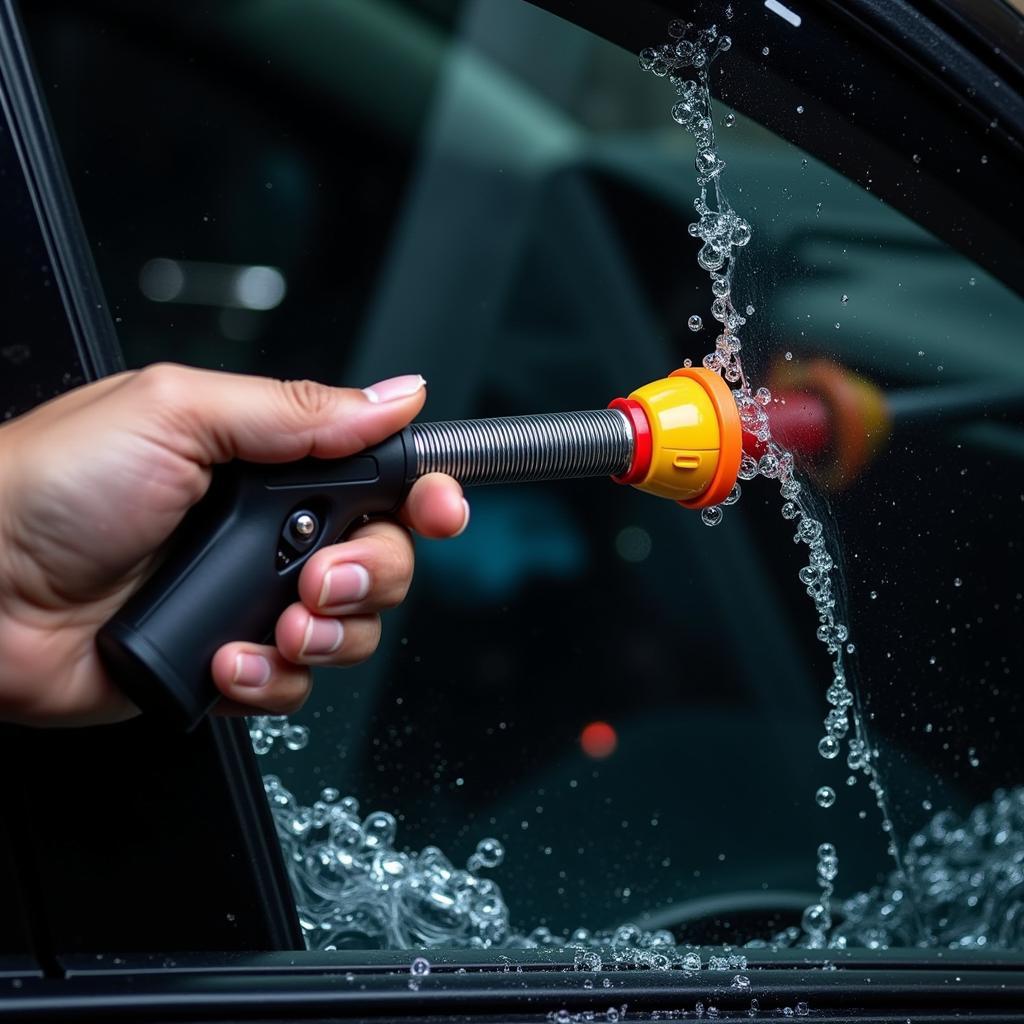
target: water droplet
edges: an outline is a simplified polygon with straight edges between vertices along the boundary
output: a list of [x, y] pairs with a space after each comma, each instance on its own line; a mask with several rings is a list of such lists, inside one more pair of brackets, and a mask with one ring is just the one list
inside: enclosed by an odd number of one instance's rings
[[699, 332], [703, 326], [702, 318], [698, 315], [694, 314], [689, 317], [687, 323], [688, 328], [693, 332]]
[[819, 754], [826, 759], [833, 759], [838, 756], [840, 749], [840, 743], [831, 735], [826, 735], [819, 741], [818, 748]]
[[762, 56], [768, 56], [770, 51], [768, 47], [766, 46], [761, 50]]
[[302, 750], [308, 745], [309, 739], [309, 731], [307, 727], [300, 725], [289, 725], [283, 731], [281, 737], [287, 749], [294, 751]]
[[953, 580], [954, 586], [958, 588], [962, 586], [962, 579], [958, 577]]
[[787, 361], [791, 361], [793, 358], [793, 354], [790, 350], [784, 353], [784, 359]]
[[478, 844], [475, 853], [476, 859], [480, 867], [493, 869], [501, 865], [505, 856], [505, 850], [503, 844], [496, 838], [483, 838]]
[[642, 70], [647, 71], [651, 70], [657, 57], [657, 52], [651, 47], [642, 49], [639, 55], [639, 63]]
[[849, 300], [849, 296], [848, 295], [844, 293], [841, 298], [841, 302], [844, 306], [845, 305], [847, 304]]
[[710, 506], [703, 509], [701, 513], [702, 522], [707, 526], [712, 527], [719, 525], [722, 521], [723, 515], [722, 509], [718, 506]]
[[840, 322], [836, 322], [833, 327], [837, 330], [839, 330], [841, 326]]
[[980, 161], [983, 165], [988, 163], [989, 158], [988, 157], [988, 156], [983, 154], [980, 158]]
[[921, 160], [920, 155], [916, 153], [912, 155], [912, 160], [914, 164], [920, 164]]
[[396, 820], [392, 815], [386, 812], [374, 812], [367, 817], [363, 823], [362, 828], [364, 836], [364, 845], [370, 849], [383, 849], [387, 847], [393, 842], [396, 831]]
[[755, 311], [755, 307], [751, 304], [747, 304], [745, 311], [747, 316], [752, 316]]
[[971, 276], [968, 283], [972, 287], [976, 285], [976, 278], [972, 276]]
[[735, 123], [736, 118], [734, 114], [730, 112], [723, 117], [723, 123], [725, 127], [732, 127]]
[[823, 808], [829, 808], [835, 803], [836, 797], [835, 791], [829, 786], [822, 786], [816, 791], [815, 798], [817, 804]]
[[804, 911], [801, 922], [805, 931], [809, 934], [821, 934], [827, 931], [831, 926], [831, 917], [825, 906], [820, 903], [810, 904]]
[[796, 112], [799, 114], [803, 114], [805, 109], [803, 105], [798, 105], [796, 108]]
[[411, 963], [410, 968], [410, 974], [417, 978], [421, 978], [429, 975], [431, 968], [430, 962], [424, 957], [415, 957]]

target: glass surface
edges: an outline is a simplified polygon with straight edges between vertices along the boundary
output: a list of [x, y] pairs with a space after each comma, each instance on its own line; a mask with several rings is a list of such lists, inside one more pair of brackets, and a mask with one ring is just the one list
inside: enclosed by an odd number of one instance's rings
[[0, 222], [5, 226], [0, 246], [0, 277], [6, 297], [3, 328], [0, 332], [0, 422], [10, 419], [84, 381], [64, 307], [13, 139], [0, 108]]
[[[288, 5], [39, 4], [28, 16], [37, 58], [129, 365], [160, 359], [359, 385], [396, 373], [422, 372], [430, 381], [429, 419], [595, 407], [714, 349], [708, 276], [695, 263], [693, 141], [671, 121], [672, 88], [638, 69], [637, 56], [527, 3], [309, 2]], [[756, 479], [716, 529], [674, 505], [600, 480], [477, 490], [470, 530], [453, 543], [419, 543], [417, 576], [407, 603], [387, 616], [380, 653], [361, 668], [322, 675], [307, 707], [293, 719], [311, 734], [301, 751], [262, 729], [263, 765], [305, 806], [326, 786], [395, 817], [399, 851], [439, 847], [460, 869], [486, 837], [504, 845], [504, 863], [479, 872], [499, 883], [517, 945], [635, 922], [691, 943], [772, 938], [818, 897], [815, 850], [825, 841], [838, 848], [837, 903], [882, 881], [893, 868], [881, 815], [863, 779], [848, 787], [845, 756], [826, 762], [817, 753], [831, 675], [776, 485]], [[750, 380], [776, 389], [821, 357], [882, 389], [895, 413], [891, 438], [839, 489], [822, 487], [850, 446], [819, 460], [816, 480], [855, 650], [850, 658], [898, 850], [946, 808], [961, 815], [1021, 780], [1021, 486], [1022, 300], [965, 256], [799, 148], [718, 102], [714, 110], [729, 197], [754, 230], [732, 280], [737, 305], [755, 307], [742, 336]], [[377, 857], [381, 835], [354, 834], [352, 851], [377, 893], [348, 920], [330, 917], [347, 864], [316, 865], [324, 832], [293, 816], [323, 892], [306, 917], [311, 946], [500, 941], [503, 933], [444, 915], [425, 920], [419, 892], [401, 896], [410, 861]], [[1017, 850], [1022, 842], [1014, 804], [1009, 825], [979, 838], [940, 822], [939, 839], [971, 863], [978, 845]], [[1015, 948], [1019, 885], [1010, 866], [986, 942]], [[728, 52], [717, 59], [714, 81], [741, 95], [760, 83], [734, 79]], [[976, 922], [953, 923], [935, 942], [978, 936]], [[446, 893], [445, 864], [432, 853], [420, 863]], [[823, 784], [839, 793], [828, 811], [814, 801]], [[911, 928], [892, 942], [929, 940]]]

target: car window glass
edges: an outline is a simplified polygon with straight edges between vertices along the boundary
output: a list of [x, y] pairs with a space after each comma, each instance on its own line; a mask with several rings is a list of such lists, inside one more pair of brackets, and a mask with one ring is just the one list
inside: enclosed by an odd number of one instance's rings
[[[883, 787], [887, 827], [864, 780], [848, 787], [846, 758], [817, 755], [831, 674], [776, 486], [757, 479], [713, 530], [683, 509], [599, 480], [474, 491], [472, 528], [453, 543], [419, 543], [417, 577], [406, 604], [387, 615], [379, 655], [346, 673], [322, 673], [308, 706], [292, 721], [254, 724], [313, 946], [532, 944], [632, 922], [690, 942], [766, 939], [798, 921], [819, 892], [814, 851], [825, 841], [839, 850], [838, 897], [869, 891], [928, 827], [936, 844], [967, 843], [980, 865], [998, 833], [1020, 844], [1017, 796], [976, 816], [977, 835], [938, 813], [966, 814], [1019, 780], [1020, 565], [1020, 297], [951, 246], [825, 164], [721, 102], [714, 111], [730, 199], [753, 228], [734, 277], [750, 379], [779, 393], [822, 379], [888, 396], [893, 430], [845, 436], [800, 469], [823, 512], [853, 646], [849, 659]], [[130, 365], [168, 358], [210, 367], [363, 385], [392, 373], [421, 372], [429, 379], [428, 419], [595, 407], [714, 349], [709, 279], [695, 264], [693, 141], [671, 121], [672, 88], [639, 69], [635, 55], [527, 3], [415, 4], [302, 4], [303, 17], [252, 4], [140, 12], [127, 4], [42, 5], [29, 24], [78, 197]], [[981, 934], [968, 912], [948, 937]], [[838, 794], [828, 811], [814, 801], [820, 785]], [[992, 928], [990, 943], [1013, 945], [1014, 934]], [[914, 944], [911, 925], [885, 941]]]
[[0, 116], [0, 216], [5, 227], [5, 237], [0, 249], [0, 275], [20, 301], [10, 304], [0, 342], [0, 423], [84, 381], [83, 375], [34, 206], [26, 184], [22, 165], [8, 123]]

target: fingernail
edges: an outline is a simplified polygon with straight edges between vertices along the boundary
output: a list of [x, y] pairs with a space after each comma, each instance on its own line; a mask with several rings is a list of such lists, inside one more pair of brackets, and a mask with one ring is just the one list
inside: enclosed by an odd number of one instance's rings
[[344, 635], [344, 630], [341, 622], [336, 619], [311, 617], [307, 626], [299, 656], [317, 656], [328, 655], [335, 652], [341, 646]]
[[415, 374], [398, 376], [384, 380], [364, 389], [363, 392], [372, 403], [382, 403], [407, 398], [413, 396], [425, 386], [426, 382], [422, 376]]
[[336, 566], [325, 573], [318, 604], [322, 608], [337, 606], [357, 601], [363, 600], [369, 592], [371, 583], [368, 571], [365, 567], [357, 563], [347, 563]]
[[470, 511], [470, 506], [467, 499], [463, 498], [462, 501], [464, 509], [464, 517], [462, 525], [454, 535], [456, 537], [460, 536], [465, 531], [469, 524], [471, 512]]
[[253, 654], [237, 654], [235, 662], [235, 669], [233, 682], [238, 685], [248, 687], [263, 687], [271, 678], [271, 664], [264, 656]]

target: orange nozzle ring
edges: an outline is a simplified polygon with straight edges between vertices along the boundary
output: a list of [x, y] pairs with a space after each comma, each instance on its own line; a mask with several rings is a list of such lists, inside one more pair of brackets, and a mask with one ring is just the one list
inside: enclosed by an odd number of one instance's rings
[[742, 456], [742, 431], [738, 408], [728, 385], [717, 373], [702, 367], [688, 367], [675, 370], [668, 376], [689, 378], [701, 385], [709, 397], [717, 418], [720, 438], [718, 462], [711, 481], [705, 491], [695, 498], [677, 502], [684, 507], [696, 509], [719, 504], [728, 496], [737, 480]]

